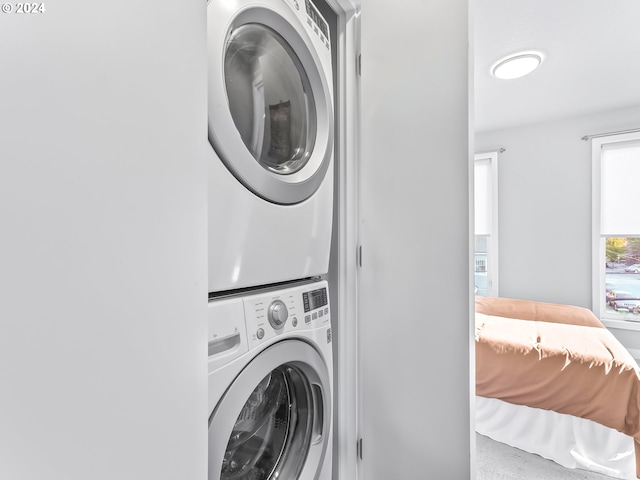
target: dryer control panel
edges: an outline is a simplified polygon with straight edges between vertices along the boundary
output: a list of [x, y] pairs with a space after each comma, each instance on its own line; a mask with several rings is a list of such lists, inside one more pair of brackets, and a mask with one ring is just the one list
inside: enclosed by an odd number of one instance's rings
[[244, 298], [244, 305], [246, 326], [249, 348], [253, 348], [261, 343], [284, 333], [292, 333], [296, 331], [312, 329], [324, 326], [330, 325], [330, 308], [327, 281], [322, 281], [316, 283], [298, 286], [286, 289], [249, 296]]
[[314, 33], [323, 45], [330, 50], [330, 34], [329, 25], [314, 3], [310, 0], [287, 0], [297, 15], [310, 31]]
[[319, 36], [325, 45], [329, 48], [329, 27], [327, 22], [313, 3], [309, 0], [305, 0], [305, 8], [307, 15], [307, 23], [313, 30], [315, 34]]

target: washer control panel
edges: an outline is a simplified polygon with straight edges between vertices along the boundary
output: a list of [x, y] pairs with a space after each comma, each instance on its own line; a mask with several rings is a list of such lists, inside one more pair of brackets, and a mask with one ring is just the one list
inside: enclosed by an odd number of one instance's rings
[[327, 281], [322, 281], [315, 283], [292, 287], [285, 289], [248, 296], [244, 298], [244, 307], [249, 348], [253, 348], [263, 342], [282, 334], [308, 329], [316, 328], [330, 324], [330, 308]]
[[274, 300], [270, 305], [268, 309], [268, 320], [271, 325], [275, 330], [279, 330], [283, 328], [288, 318], [288, 310], [285, 304], [280, 300]]

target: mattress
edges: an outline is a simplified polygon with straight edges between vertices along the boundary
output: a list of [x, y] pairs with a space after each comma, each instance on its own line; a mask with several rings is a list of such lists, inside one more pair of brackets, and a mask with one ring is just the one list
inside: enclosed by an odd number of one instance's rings
[[476, 394], [481, 397], [501, 400], [513, 405], [530, 407], [584, 419], [623, 433], [633, 440], [636, 475], [640, 475], [640, 371], [633, 357], [589, 310], [580, 307], [498, 298], [478, 298], [476, 300]]

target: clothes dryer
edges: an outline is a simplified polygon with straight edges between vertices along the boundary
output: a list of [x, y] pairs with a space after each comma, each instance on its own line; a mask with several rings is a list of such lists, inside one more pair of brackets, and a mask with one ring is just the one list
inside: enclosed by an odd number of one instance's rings
[[334, 128], [331, 50], [328, 24], [310, 0], [210, 0], [208, 7], [208, 136], [212, 147], [209, 165], [209, 292], [217, 292], [264, 285], [322, 275], [328, 271], [333, 205], [333, 136]]
[[246, 296], [217, 299], [209, 303], [209, 480], [251, 479], [270, 480], [330, 480], [332, 467], [332, 393], [333, 387], [331, 326], [327, 284], [323, 281], [295, 286], [282, 290], [263, 291]]

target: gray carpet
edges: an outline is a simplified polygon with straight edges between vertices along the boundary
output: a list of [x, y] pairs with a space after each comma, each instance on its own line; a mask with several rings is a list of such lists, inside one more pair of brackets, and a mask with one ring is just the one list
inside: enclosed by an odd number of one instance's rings
[[611, 477], [606, 476], [596, 473], [578, 469], [567, 469], [553, 462], [536, 455], [502, 444], [482, 435], [476, 434], [476, 464], [477, 480], [611, 480]]

